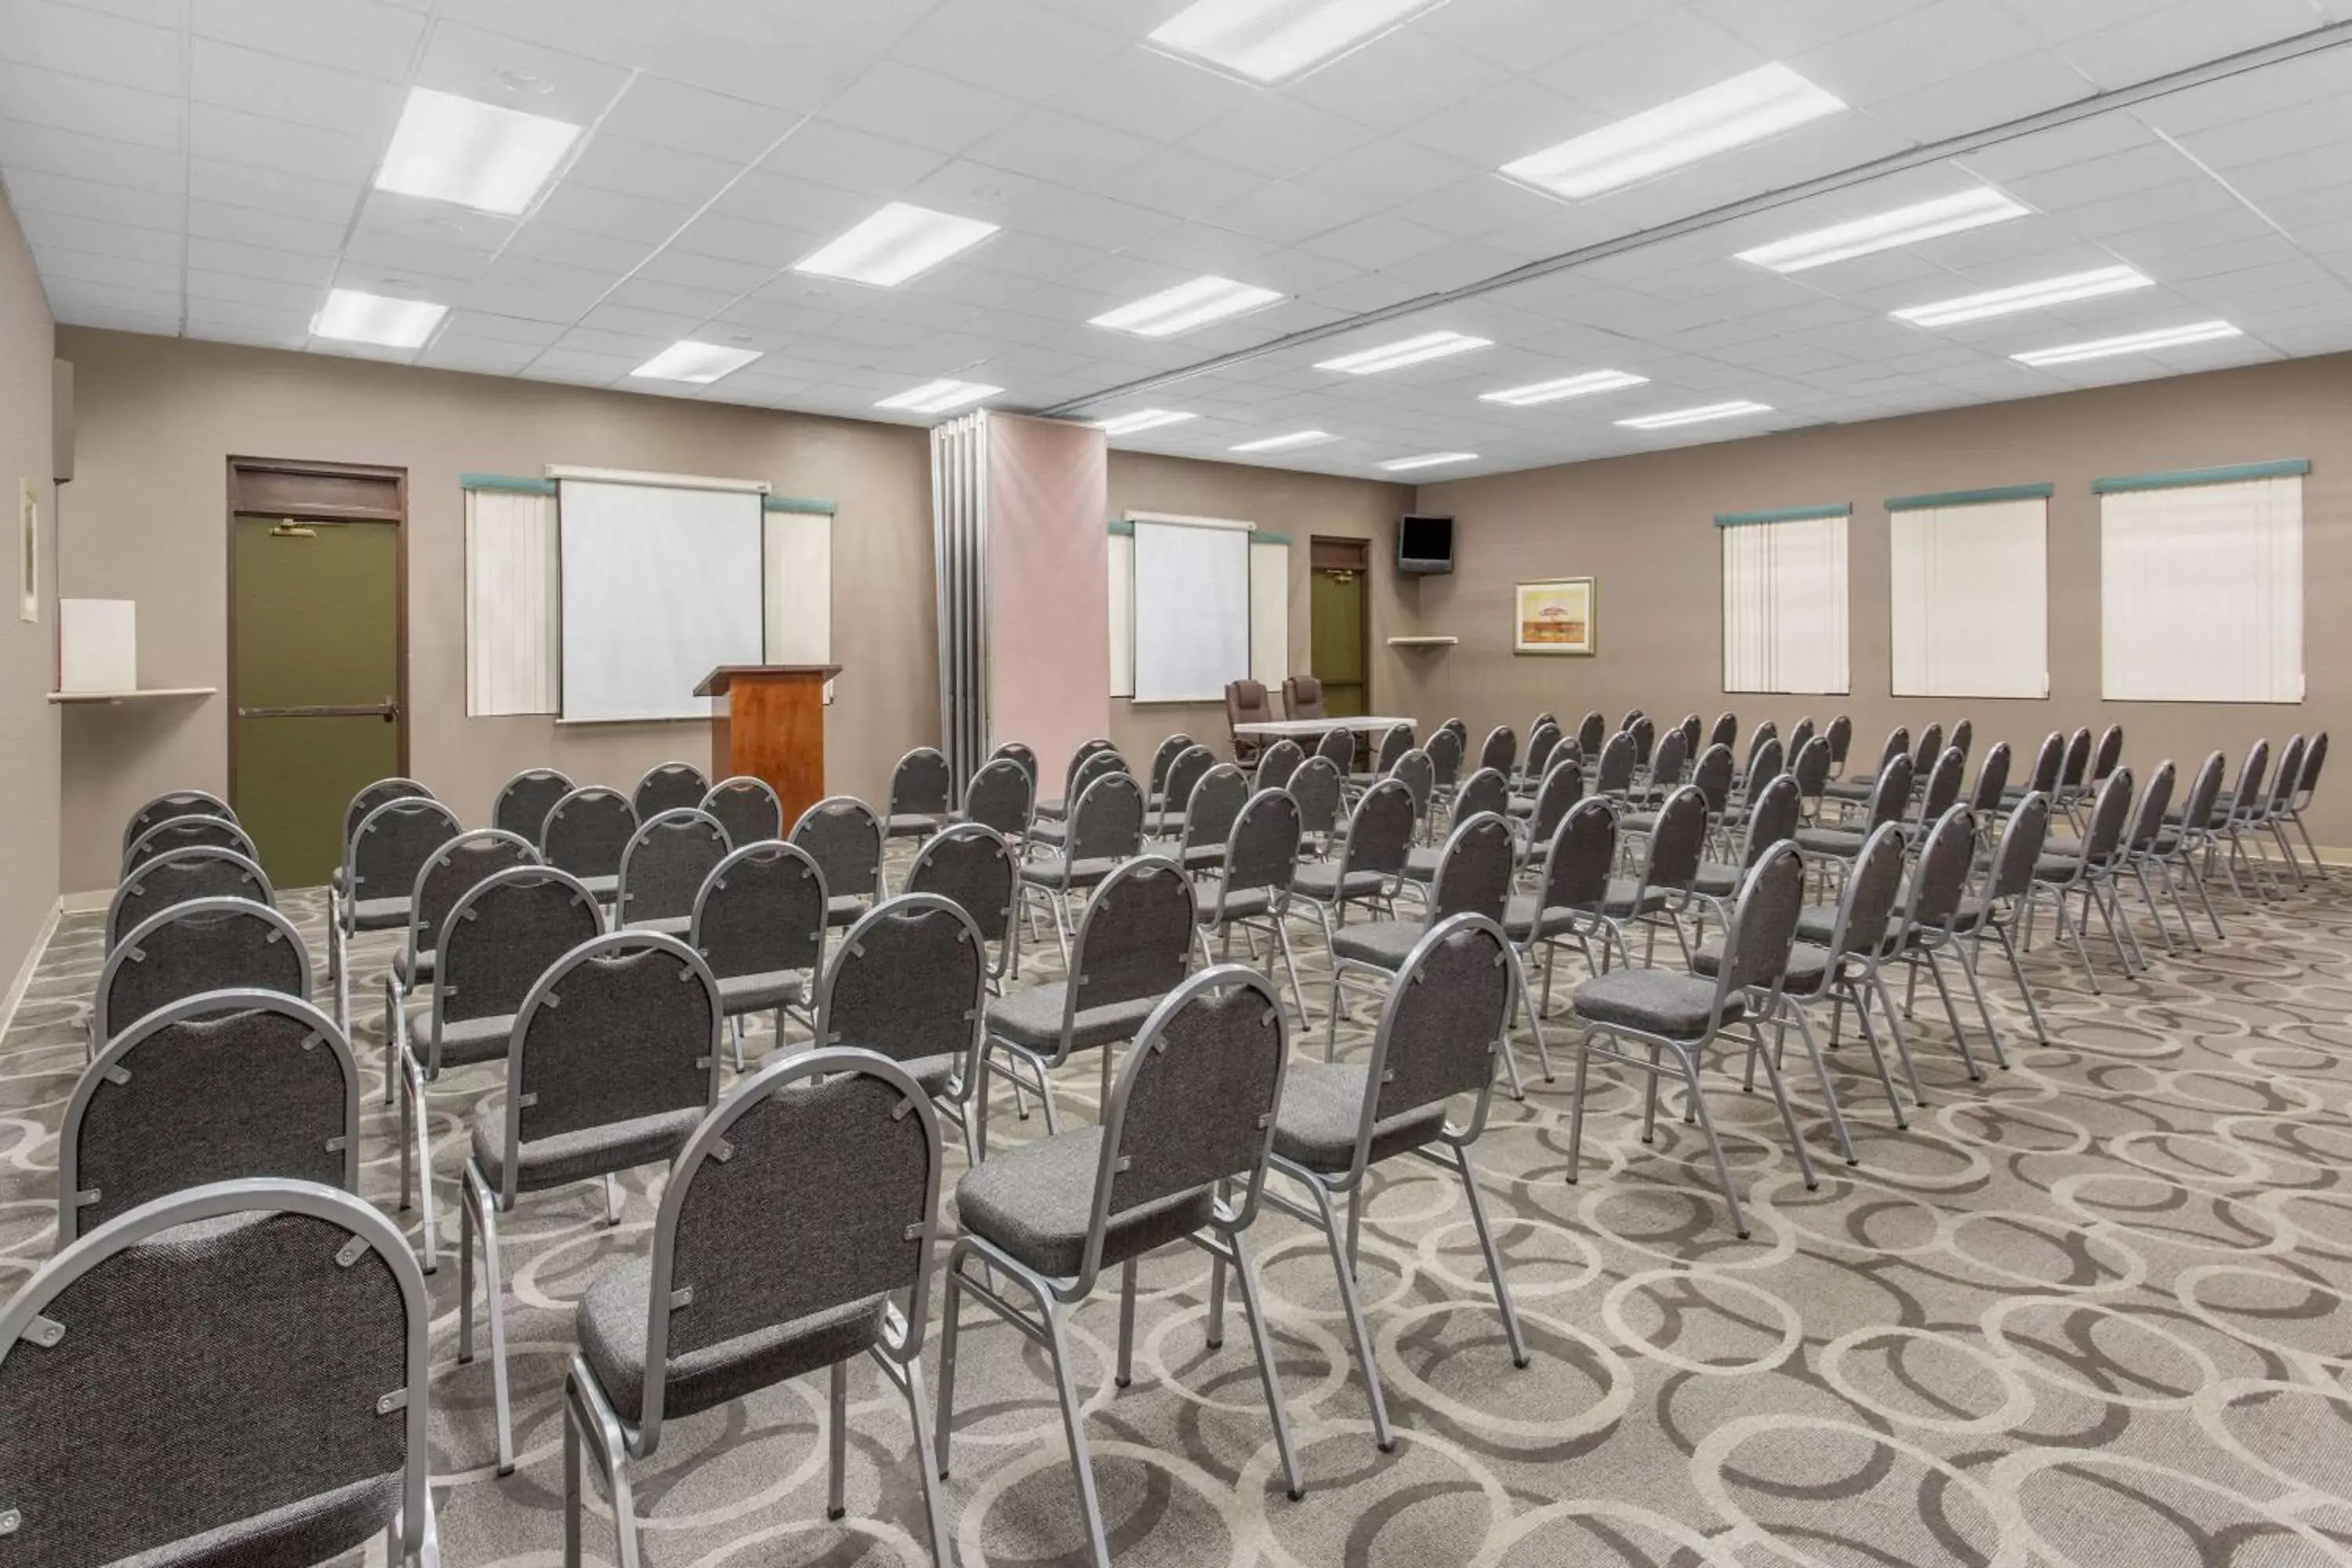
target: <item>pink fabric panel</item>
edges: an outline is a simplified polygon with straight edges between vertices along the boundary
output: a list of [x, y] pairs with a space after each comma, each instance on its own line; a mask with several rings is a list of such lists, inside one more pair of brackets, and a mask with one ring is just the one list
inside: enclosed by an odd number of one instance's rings
[[1058, 795], [1068, 761], [1079, 743], [1108, 729], [1108, 518], [1107, 441], [1099, 429], [1064, 422], [992, 415], [989, 479], [991, 745], [1017, 739], [1035, 748], [1040, 766], [1040, 795]]

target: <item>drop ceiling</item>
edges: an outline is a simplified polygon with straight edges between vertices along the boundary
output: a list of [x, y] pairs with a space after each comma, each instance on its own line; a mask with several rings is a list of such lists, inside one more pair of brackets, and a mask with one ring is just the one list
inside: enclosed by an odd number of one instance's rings
[[[1454, 0], [1322, 68], [1273, 87], [1244, 83], [1146, 45], [1182, 0], [0, 0], [0, 170], [60, 322], [316, 352], [352, 353], [310, 331], [331, 288], [431, 300], [450, 309], [423, 348], [361, 352], [436, 367], [919, 424], [877, 401], [943, 378], [1002, 387], [991, 405], [1101, 419], [1154, 407], [1194, 416], [1116, 437], [1118, 446], [1352, 475], [1432, 453], [1476, 457], [1412, 472], [1450, 478], [2352, 348], [2352, 41], [1973, 150], [1692, 229], [1701, 214], [2351, 20], [2352, 0]], [[1501, 177], [1503, 163], [1775, 61], [1843, 99], [1848, 110], [1630, 187], [1571, 203]], [[421, 86], [586, 126], [574, 159], [529, 213], [510, 219], [373, 189], [409, 88]], [[997, 224], [1000, 232], [898, 288], [879, 289], [792, 272], [792, 265], [894, 200]], [[1736, 258], [1738, 252], [1986, 184], [2031, 209], [2025, 216], [1783, 276]], [[1891, 320], [1890, 311], [2122, 263], [2149, 275], [2153, 287], [1935, 330]], [[1208, 273], [1282, 292], [1280, 302], [1163, 339], [1114, 331], [1090, 319]], [[2013, 353], [2219, 318], [2241, 336], [2035, 369]], [[760, 353], [709, 385], [648, 384], [629, 373], [683, 338]], [[1369, 376], [1316, 368], [1339, 355], [1443, 330], [1493, 345]], [[1481, 402], [1481, 394], [1610, 369], [1647, 383], [1530, 407]], [[1482, 279], [1671, 226], [1670, 234], [1501, 289]], [[1649, 431], [1617, 420], [1743, 400], [1769, 413]], [[1231, 447], [1311, 427], [1337, 439], [1236, 457]], [[1465, 289], [1467, 296], [1350, 329], [1358, 316]]]

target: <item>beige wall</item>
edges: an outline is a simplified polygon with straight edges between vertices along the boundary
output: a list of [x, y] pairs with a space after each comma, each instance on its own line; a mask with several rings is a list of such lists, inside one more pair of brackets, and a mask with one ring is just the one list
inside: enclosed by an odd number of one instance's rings
[[16, 975], [56, 902], [58, 889], [59, 711], [45, 700], [55, 685], [57, 489], [51, 483], [53, 320], [14, 215], [0, 198], [0, 507], [5, 507], [7, 552], [15, 553], [20, 480], [32, 483], [40, 510], [42, 593], [37, 623], [24, 622], [16, 614], [18, 578], [13, 564], [0, 569], [0, 800], [6, 807], [0, 815], [0, 988]]
[[[1415, 580], [1400, 578], [1393, 569], [1394, 521], [1411, 508], [1413, 491], [1402, 485], [1113, 450], [1109, 458], [1108, 517], [1138, 510], [1238, 519], [1290, 535], [1290, 670], [1307, 672], [1310, 651], [1308, 544], [1311, 535], [1370, 540], [1372, 564], [1368, 603], [1371, 622], [1371, 701], [1381, 711], [1418, 712], [1423, 701], [1421, 656], [1387, 648], [1382, 638], [1416, 630]], [[1112, 700], [1110, 738], [1139, 768], [1163, 737], [1181, 730], [1228, 756], [1232, 748], [1223, 704], [1145, 704]], [[1278, 689], [1272, 694], [1277, 715], [1281, 708]]]
[[[2024, 761], [2049, 729], [2122, 722], [2128, 759], [2148, 763], [2172, 756], [2188, 771], [2217, 746], [2237, 758], [2252, 737], [2316, 730], [2352, 731], [2352, 623], [2338, 612], [2352, 587], [2352, 356], [2334, 356], [1512, 474], [1423, 487], [1420, 510], [1457, 515], [1457, 572], [1420, 586], [1421, 630], [1464, 639], [1433, 659], [1427, 713], [1461, 712], [1475, 731], [1552, 708], [1569, 722], [1594, 706], [1615, 717], [1635, 704], [1665, 720], [1733, 707], [1746, 722], [1847, 710], [1866, 762], [1893, 723], [1974, 717], [1979, 746], [2006, 738]], [[2099, 506], [2088, 485], [2099, 477], [2299, 457], [2315, 465], [2305, 488], [2305, 702], [2295, 706], [2111, 703], [2100, 700]], [[2056, 485], [2050, 510], [2051, 697], [2043, 701], [1891, 698], [1886, 497], [2032, 482]], [[1854, 507], [1849, 542], [1851, 697], [1801, 699], [1723, 695], [1717, 513], [1844, 501]], [[1508, 637], [1514, 581], [1589, 574], [1596, 578], [1597, 658], [1514, 657]], [[2312, 826], [2323, 845], [2352, 846], [2352, 782], [2323, 788]]]

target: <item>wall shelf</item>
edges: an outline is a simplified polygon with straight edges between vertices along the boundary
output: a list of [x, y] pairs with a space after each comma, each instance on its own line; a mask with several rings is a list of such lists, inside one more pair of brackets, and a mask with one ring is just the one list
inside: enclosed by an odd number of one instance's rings
[[58, 705], [79, 704], [119, 704], [123, 702], [171, 699], [189, 699], [208, 697], [218, 693], [215, 686], [162, 689], [139, 689], [100, 691], [53, 691], [47, 694], [47, 702]]
[[1404, 637], [1391, 637], [1385, 639], [1387, 646], [1393, 647], [1414, 648], [1439, 648], [1455, 646], [1461, 641], [1457, 636], [1408, 636]]

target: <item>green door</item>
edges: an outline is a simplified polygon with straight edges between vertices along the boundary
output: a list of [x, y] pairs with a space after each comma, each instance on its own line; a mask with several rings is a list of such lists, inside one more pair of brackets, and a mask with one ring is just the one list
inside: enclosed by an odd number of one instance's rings
[[278, 888], [321, 886], [341, 859], [341, 816], [351, 797], [368, 783], [402, 773], [398, 526], [388, 522], [302, 521], [239, 515], [235, 521], [232, 619], [234, 692], [232, 804], [260, 852], [264, 868]]
[[1369, 711], [1363, 652], [1364, 621], [1363, 597], [1364, 574], [1358, 572], [1322, 569], [1313, 572], [1310, 600], [1312, 674], [1323, 682], [1325, 710], [1332, 718], [1362, 716]]

